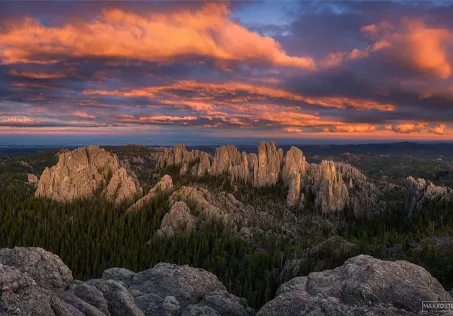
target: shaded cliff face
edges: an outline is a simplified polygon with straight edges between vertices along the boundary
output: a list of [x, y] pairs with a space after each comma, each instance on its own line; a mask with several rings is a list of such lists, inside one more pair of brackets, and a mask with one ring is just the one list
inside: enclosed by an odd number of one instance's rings
[[118, 203], [132, 198], [137, 194], [141, 193], [141, 189], [137, 181], [121, 166], [117, 156], [95, 146], [79, 148], [70, 152], [65, 152], [60, 154], [58, 163], [53, 167], [45, 169], [38, 182], [38, 188], [35, 194], [36, 197], [44, 197], [59, 201], [70, 201], [74, 199], [90, 196], [97, 190], [105, 186], [103, 193], [109, 198]]
[[114, 268], [104, 271], [101, 279], [94, 279], [84, 282], [73, 280], [72, 274], [59, 257], [40, 248], [18, 248], [11, 249], [0, 249], [0, 282], [1, 286], [0, 314], [4, 316], [81, 316], [85, 315], [110, 316], [181, 315], [200, 315], [201, 311], [208, 315], [229, 315], [242, 316], [253, 315], [255, 311], [247, 306], [247, 301], [230, 294], [216, 276], [211, 273], [201, 269], [165, 263], [159, 263], [151, 269], [136, 273], [126, 269]]
[[[166, 263], [159, 263], [152, 268], [138, 273], [122, 268], [112, 268], [105, 270], [100, 279], [92, 279], [85, 282], [74, 280], [70, 271], [58, 256], [39, 248], [25, 248], [20, 247], [12, 249], [0, 249], [0, 282], [1, 286], [0, 314], [6, 316], [78, 316], [89, 315], [104, 316], [193, 315], [213, 315], [250, 316], [255, 315], [255, 311], [247, 306], [247, 301], [230, 293], [214, 274], [201, 269]], [[263, 306], [258, 312], [258, 316], [286, 315], [420, 315], [422, 301], [449, 301], [453, 298], [426, 270], [421, 267], [406, 261], [382, 261], [369, 256], [359, 255], [348, 260], [340, 267], [295, 278], [281, 285], [275, 298]]]

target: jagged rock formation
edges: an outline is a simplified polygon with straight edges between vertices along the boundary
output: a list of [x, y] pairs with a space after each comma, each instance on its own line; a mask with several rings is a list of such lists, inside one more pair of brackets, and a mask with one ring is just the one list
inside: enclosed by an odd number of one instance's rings
[[146, 205], [151, 203], [151, 202], [156, 196], [159, 192], [168, 192], [173, 189], [173, 183], [172, 178], [168, 175], [164, 175], [156, 185], [144, 196], [140, 199], [127, 210], [127, 212], [131, 212], [136, 211], [141, 209]]
[[[183, 146], [167, 149], [157, 166], [166, 166], [178, 160], [181, 164], [180, 175], [189, 174], [188, 165], [192, 158], [199, 158], [200, 162], [192, 167], [190, 174], [194, 176], [202, 177], [208, 174], [212, 176], [226, 175], [234, 183], [238, 182], [249, 183], [255, 187], [275, 186], [280, 180], [288, 190], [287, 197], [287, 206], [303, 208], [307, 197], [313, 198], [315, 206], [324, 213], [343, 211], [347, 204], [357, 217], [369, 213], [376, 213], [387, 208], [386, 201], [381, 198], [383, 193], [391, 187], [382, 185], [378, 186], [358, 170], [349, 164], [330, 161], [323, 161], [319, 164], [308, 164], [301, 150], [293, 146], [288, 150], [284, 158], [282, 150], [276, 148], [275, 143], [261, 142], [258, 146], [258, 154], [241, 152], [233, 145], [222, 146], [217, 149], [211, 166], [209, 160], [209, 154], [202, 152], [187, 152]], [[176, 156], [184, 157], [177, 160]]]
[[411, 176], [407, 178], [407, 183], [406, 187], [407, 191], [406, 200], [406, 210], [409, 215], [421, 210], [425, 201], [430, 200], [441, 200], [446, 199], [449, 201], [453, 201], [453, 189], [441, 186], [437, 186], [430, 181], [421, 178], [415, 179]]
[[301, 181], [303, 176], [304, 178], [306, 171], [306, 161], [301, 150], [296, 147], [292, 146], [288, 151], [285, 158], [285, 162], [282, 171], [282, 180], [284, 184], [288, 186], [287, 204], [291, 207], [296, 205], [299, 201], [301, 190], [302, 185]]
[[201, 152], [200, 155], [200, 161], [197, 167], [197, 171], [196, 175], [199, 177], [203, 177], [210, 172], [210, 165], [209, 156], [207, 153], [203, 152]]
[[315, 197], [315, 206], [323, 212], [334, 212], [343, 210], [348, 200], [349, 194], [347, 186], [343, 181], [341, 173], [337, 172], [335, 164], [333, 161], [322, 160], [321, 164], [310, 164], [308, 170], [309, 174], [308, 176], [310, 183], [309, 189]]
[[258, 145], [258, 169], [256, 175], [254, 179], [254, 185], [257, 187], [263, 187], [275, 185], [278, 181], [280, 176], [281, 166], [282, 161], [283, 157], [283, 153], [282, 149], [277, 150], [274, 142], [270, 143], [266, 142], [260, 142]]
[[162, 221], [160, 229], [157, 231], [157, 235], [169, 237], [174, 236], [175, 232], [182, 233], [189, 233], [195, 230], [197, 221], [197, 218], [190, 213], [190, 209], [185, 202], [181, 201], [176, 201], [172, 206], [169, 212], [164, 217]]
[[166, 148], [163, 153], [160, 157], [157, 163], [157, 169], [162, 169], [168, 166], [174, 165], [181, 166], [185, 163], [190, 164], [200, 158], [200, 151], [198, 150], [187, 151], [184, 145], [180, 144], [175, 146], [172, 148]]
[[95, 279], [84, 282], [73, 280], [72, 273], [58, 257], [40, 248], [16, 248], [12, 249], [0, 249], [0, 316], [81, 316], [85, 315], [104, 316], [146, 316], [169, 315], [200, 315], [197, 311], [209, 311], [213, 315], [225, 315], [242, 316], [253, 315], [254, 311], [248, 307], [246, 301], [227, 292], [225, 286], [211, 273], [201, 269], [164, 263], [157, 264], [154, 268], [137, 273], [125, 269], [117, 268], [108, 269], [103, 274], [102, 279]]
[[365, 255], [360, 255], [346, 261], [342, 266], [335, 269], [321, 272], [310, 273], [308, 276], [295, 278], [282, 285], [277, 292], [277, 297], [269, 302], [260, 309], [257, 316], [268, 316], [277, 315], [282, 316], [305, 315], [416, 315], [422, 315], [421, 308], [422, 301], [451, 301], [451, 297], [437, 280], [430, 275], [424, 268], [405, 261], [392, 262], [379, 260]]
[[203, 223], [208, 222], [214, 222], [221, 223], [226, 226], [234, 226], [237, 221], [246, 221], [251, 214], [250, 208], [244, 209], [243, 204], [239, 201], [230, 193], [223, 192], [213, 193], [202, 187], [183, 186], [172, 194], [169, 198], [170, 212], [165, 215], [157, 234], [161, 236], [172, 236], [176, 233], [190, 233]]
[[125, 168], [120, 166], [120, 162], [116, 155], [110, 153], [96, 146], [81, 147], [71, 152], [65, 152], [60, 154], [58, 163], [54, 166], [50, 168], [46, 168], [40, 178], [35, 196], [38, 197], [44, 197], [60, 201], [69, 201], [91, 195], [104, 185], [107, 185], [103, 193], [117, 203], [133, 198], [137, 194], [141, 194], [141, 188], [133, 175], [128, 174]]

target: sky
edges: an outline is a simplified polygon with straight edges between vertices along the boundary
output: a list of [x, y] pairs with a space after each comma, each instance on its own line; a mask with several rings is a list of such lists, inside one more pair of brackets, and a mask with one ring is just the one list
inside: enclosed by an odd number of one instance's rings
[[231, 1], [227, 2], [167, 1], [13, 1], [0, 1], [0, 139], [73, 137], [96, 136], [164, 139], [264, 139], [401, 140], [453, 140], [453, 2], [445, 1]]

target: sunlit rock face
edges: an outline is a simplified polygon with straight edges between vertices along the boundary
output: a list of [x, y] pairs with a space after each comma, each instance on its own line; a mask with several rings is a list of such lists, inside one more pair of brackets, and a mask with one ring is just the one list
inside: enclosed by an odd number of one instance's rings
[[406, 197], [406, 210], [409, 215], [422, 209], [423, 205], [426, 201], [433, 200], [441, 200], [446, 199], [449, 201], [453, 201], [453, 190], [449, 188], [435, 185], [431, 181], [420, 178], [416, 179], [411, 176], [407, 178], [406, 188], [407, 192]]
[[141, 209], [146, 205], [151, 203], [153, 199], [157, 196], [158, 193], [166, 193], [172, 190], [173, 188], [173, 183], [172, 178], [168, 175], [164, 175], [156, 185], [152, 188], [151, 188], [149, 192], [137, 201], [131, 206], [129, 208], [126, 212], [132, 212], [137, 211]]
[[266, 142], [260, 142], [258, 145], [258, 169], [256, 173], [256, 177], [254, 179], [254, 185], [257, 187], [263, 187], [275, 185], [278, 181], [280, 176], [282, 157], [283, 159], [283, 153], [281, 149], [277, 150], [274, 142], [270, 143]]
[[288, 151], [286, 155], [284, 164], [282, 170], [282, 180], [285, 185], [288, 186], [287, 205], [291, 207], [296, 205], [299, 201], [301, 188], [303, 186], [301, 182], [302, 178], [306, 173], [306, 161], [301, 150], [293, 146]]
[[307, 178], [309, 183], [309, 188], [315, 197], [315, 206], [323, 212], [334, 212], [343, 210], [349, 197], [349, 194], [347, 186], [343, 181], [341, 173], [337, 172], [335, 164], [333, 161], [328, 161], [324, 160], [319, 164], [310, 164], [309, 166]]
[[44, 197], [59, 201], [70, 201], [74, 199], [90, 196], [98, 189], [105, 187], [103, 193], [109, 198], [119, 204], [123, 201], [132, 199], [135, 195], [140, 194], [142, 190], [134, 176], [129, 174], [124, 167], [121, 167], [117, 156], [102, 149], [97, 146], [81, 147], [71, 152], [60, 153], [58, 164], [50, 168], [46, 168], [40, 178], [35, 196], [38, 197]]
[[157, 164], [157, 169], [162, 169], [168, 166], [176, 165], [177, 166], [181, 166], [185, 163], [189, 165], [199, 158], [200, 158], [200, 151], [196, 150], [188, 151], [184, 145], [180, 144], [175, 146], [172, 148], [166, 148], [163, 153], [160, 157]]
[[[159, 161], [159, 166], [166, 166], [170, 164], [180, 163], [180, 174], [184, 175], [189, 173], [193, 176], [202, 177], [207, 175], [214, 176], [227, 176], [234, 183], [240, 183], [249, 184], [255, 188], [272, 187], [279, 183], [283, 184], [287, 191], [286, 202], [287, 206], [303, 209], [306, 200], [312, 203], [312, 197], [315, 206], [324, 213], [343, 211], [347, 205], [357, 216], [361, 216], [370, 211], [375, 213], [386, 208], [386, 204], [380, 197], [390, 186], [384, 187], [378, 186], [357, 169], [349, 164], [330, 161], [323, 161], [318, 164], [309, 164], [300, 149], [293, 146], [284, 154], [282, 148], [278, 149], [274, 142], [259, 142], [258, 147], [258, 153], [252, 153], [240, 152], [233, 144], [217, 148], [211, 164], [209, 154], [195, 151], [188, 153], [182, 145], [166, 150]], [[198, 160], [189, 171], [186, 164], [193, 159]]]

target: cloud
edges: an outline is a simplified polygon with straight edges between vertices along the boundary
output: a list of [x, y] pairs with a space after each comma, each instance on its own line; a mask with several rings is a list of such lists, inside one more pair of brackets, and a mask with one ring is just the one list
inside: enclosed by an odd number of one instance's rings
[[36, 79], [52, 79], [65, 78], [67, 74], [61, 73], [40, 73], [24, 72], [20, 72], [16, 70], [13, 70], [9, 72], [10, 75], [16, 77], [22, 77]]
[[450, 77], [452, 73], [452, 61], [449, 57], [448, 46], [453, 44], [453, 32], [449, 29], [442, 27], [428, 27], [422, 19], [413, 19], [405, 17], [401, 19], [400, 24], [396, 27], [385, 21], [382, 22], [378, 25], [372, 24], [364, 27], [361, 29], [372, 38], [375, 39], [372, 50], [377, 50], [386, 49], [388, 58], [393, 58], [409, 66], [418, 71], [431, 73], [434, 76], [442, 79], [446, 79]]
[[74, 111], [72, 114], [75, 116], [79, 118], [86, 119], [94, 119], [97, 118], [93, 115], [91, 115], [85, 112], [81, 111]]
[[439, 126], [429, 129], [428, 132], [433, 134], [440, 135], [444, 135], [446, 131], [446, 124], [440, 124]]
[[0, 126], [23, 126], [30, 125], [35, 123], [36, 122], [28, 117], [6, 117], [8, 118], [0, 119]]
[[407, 134], [417, 132], [421, 132], [427, 125], [427, 123], [405, 123], [401, 124], [395, 125], [392, 126], [392, 130], [397, 133]]
[[[86, 95], [112, 96], [129, 98], [134, 97], [156, 98], [161, 95], [179, 97], [178, 93], [185, 92], [190, 93], [191, 97], [196, 97], [201, 95], [207, 100], [213, 100], [217, 97], [227, 98], [230, 103], [240, 102], [261, 101], [265, 99], [282, 99], [294, 101], [301, 101], [298, 103], [305, 103], [330, 108], [344, 109], [350, 107], [360, 110], [394, 111], [395, 105], [371, 100], [355, 99], [344, 97], [313, 97], [300, 95], [290, 92], [281, 89], [238, 82], [216, 83], [207, 83], [191, 81], [179, 81], [170, 85], [164, 86], [159, 86], [128, 90], [124, 89], [122, 91], [116, 90], [111, 91], [107, 90], [86, 90], [82, 93]], [[179, 101], [192, 108], [208, 110], [213, 107], [207, 103], [187, 100], [185, 101]], [[163, 103], [172, 103], [171, 99]]]
[[118, 9], [109, 9], [90, 22], [80, 21], [76, 23], [52, 27], [41, 24], [35, 19], [28, 18], [21, 22], [6, 26], [6, 32], [0, 34], [0, 56], [4, 64], [43, 62], [70, 57], [103, 57], [165, 62], [195, 56], [207, 57], [222, 62], [238, 61], [252, 63], [261, 63], [276, 66], [315, 69], [314, 61], [308, 57], [296, 57], [288, 56], [276, 40], [250, 31], [230, 18], [227, 6], [222, 3], [208, 3], [199, 11], [178, 11], [171, 13], [153, 13], [143, 16]]

